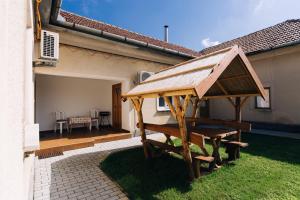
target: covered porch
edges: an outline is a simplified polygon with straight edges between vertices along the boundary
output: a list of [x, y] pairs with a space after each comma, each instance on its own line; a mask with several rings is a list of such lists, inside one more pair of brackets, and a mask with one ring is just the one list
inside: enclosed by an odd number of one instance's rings
[[[126, 129], [126, 126], [122, 126], [122, 112], [121, 97], [122, 85], [121, 81], [88, 77], [84, 76], [79, 77], [75, 77], [69, 74], [59, 74], [55, 75], [51, 74], [35, 74], [35, 113], [36, 121], [40, 126], [40, 149], [35, 152], [40, 158], [49, 157], [62, 154], [64, 151], [93, 146], [97, 143], [129, 138], [133, 135]], [[106, 115], [102, 116], [103, 112]]]

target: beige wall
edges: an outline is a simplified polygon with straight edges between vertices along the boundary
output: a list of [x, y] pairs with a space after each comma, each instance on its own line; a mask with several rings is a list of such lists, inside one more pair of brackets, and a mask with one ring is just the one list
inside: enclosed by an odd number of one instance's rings
[[[299, 88], [300, 78], [299, 74], [300, 70], [300, 47], [292, 47], [278, 50], [267, 53], [249, 57], [250, 61], [262, 82], [265, 87], [271, 87], [271, 99], [272, 109], [271, 111], [265, 110], [259, 110], [255, 109], [255, 101], [254, 97], [251, 97], [242, 109], [243, 115], [243, 120], [272, 123], [293, 124], [300, 124], [300, 115], [299, 111], [300, 105], [300, 97]], [[227, 100], [212, 100], [210, 106], [210, 113], [212, 117], [217, 118], [232, 119], [234, 116], [234, 110]]]
[[66, 112], [66, 117], [73, 116], [89, 116], [90, 109], [98, 108], [101, 111], [112, 111], [112, 85], [117, 82], [103, 80], [91, 79], [76, 78], [56, 76], [42, 75], [36, 75], [36, 117], [37, 121], [40, 125], [40, 131], [53, 130], [55, 120], [53, 111], [54, 112], [58, 110]]
[[[64, 44], [61, 40], [60, 49], [60, 57], [56, 67], [35, 67], [35, 74], [44, 74], [71, 77], [79, 77], [114, 81], [122, 83], [122, 93], [125, 93], [131, 89], [134, 85], [138, 71], [146, 71], [155, 72], [169, 65], [159, 63], [154, 61], [150, 61], [107, 53], [85, 49]], [[144, 117], [146, 122], [163, 123], [169, 121], [171, 117], [169, 113], [160, 113], [156, 112], [156, 99], [150, 99], [145, 101], [144, 106]], [[132, 105], [128, 101], [122, 104], [122, 128], [134, 132], [137, 119]], [[169, 59], [173, 62], [180, 62], [177, 60], [172, 60], [173, 58], [164, 57]], [[85, 45], [86, 41], [81, 41]], [[100, 42], [99, 40], [94, 42]]]

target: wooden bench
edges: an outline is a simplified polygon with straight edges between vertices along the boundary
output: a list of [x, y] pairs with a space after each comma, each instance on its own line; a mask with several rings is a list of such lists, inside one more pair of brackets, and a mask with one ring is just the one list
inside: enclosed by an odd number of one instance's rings
[[[172, 152], [182, 155], [183, 150], [182, 147], [176, 147], [172, 145], [166, 144], [168, 143], [163, 143], [155, 140], [147, 139], [145, 141], [146, 145], [150, 148], [152, 148], [151, 155], [151, 157], [157, 157], [161, 155], [161, 154], [158, 155], [154, 153], [153, 148], [154, 147], [159, 147], [162, 151], [167, 152], [167, 153]], [[206, 156], [198, 153], [192, 152], [191, 153], [191, 154], [193, 162], [194, 171], [196, 178], [200, 177], [200, 167], [201, 163], [210, 163], [214, 161], [214, 158], [210, 156]]]
[[154, 151], [153, 147], [158, 147], [162, 150], [166, 152], [174, 152], [178, 154], [182, 154], [182, 147], [176, 147], [172, 145], [166, 144], [168, 143], [163, 143], [155, 140], [147, 139], [145, 141], [146, 145], [153, 151], [149, 151], [151, 152], [151, 156], [154, 157], [156, 157], [160, 155], [155, 155], [153, 149]]
[[207, 156], [200, 154], [192, 152], [191, 153], [193, 161], [193, 164], [195, 176], [196, 178], [200, 177], [200, 169], [201, 163], [212, 163], [214, 161], [214, 157], [208, 156]]
[[244, 148], [250, 145], [247, 143], [240, 142], [238, 141], [234, 141], [222, 140], [222, 143], [224, 143], [226, 148], [226, 153], [228, 153], [228, 161], [232, 161], [237, 159], [237, 156], [239, 148]]

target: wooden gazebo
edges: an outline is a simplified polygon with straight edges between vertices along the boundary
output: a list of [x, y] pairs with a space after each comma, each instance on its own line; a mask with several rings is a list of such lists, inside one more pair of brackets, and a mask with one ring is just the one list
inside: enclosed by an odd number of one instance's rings
[[[202, 136], [203, 131], [195, 134], [188, 129], [186, 119], [187, 121], [186, 113], [189, 103], [192, 102], [193, 108], [192, 116], [188, 119], [194, 123], [197, 121], [196, 115], [198, 103], [202, 100], [217, 98], [224, 98], [228, 99], [235, 109], [236, 117], [236, 122], [241, 122], [241, 107], [250, 96], [261, 96], [265, 99], [264, 89], [254, 70], [241, 48], [234, 46], [222, 50], [187, 61], [163, 70], [153, 75], [135, 87], [126, 94], [122, 96], [123, 100], [131, 100], [137, 112], [139, 122], [138, 127], [139, 125], [145, 155], [146, 159], [150, 157], [149, 148], [145, 132], [145, 127], [149, 129], [156, 130], [164, 133], [168, 136], [172, 135], [182, 138], [182, 155], [188, 167], [190, 177], [192, 180], [197, 172], [194, 171], [192, 155], [189, 148], [189, 143], [196, 143], [200, 144], [200, 148], [203, 147], [204, 140]], [[172, 114], [178, 123], [178, 127], [175, 129], [171, 127], [156, 125], [144, 124], [143, 120], [142, 107], [144, 98], [155, 98], [162, 97], [168, 105]], [[236, 138], [237, 142], [241, 140], [241, 124], [234, 126], [237, 130]], [[207, 154], [206, 149], [202, 148], [206, 156]], [[174, 102], [172, 103], [169, 97], [172, 97]]]

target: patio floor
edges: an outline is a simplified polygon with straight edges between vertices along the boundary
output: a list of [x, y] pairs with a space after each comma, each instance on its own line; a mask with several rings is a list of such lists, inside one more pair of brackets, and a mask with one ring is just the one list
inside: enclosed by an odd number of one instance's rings
[[123, 139], [127, 139], [132, 137], [132, 134], [123, 130], [116, 130], [112, 128], [102, 128], [99, 130], [93, 129], [90, 133], [90, 131], [84, 128], [80, 128], [76, 129], [73, 129], [71, 133], [64, 132], [61, 137], [59, 133], [49, 133], [41, 134], [40, 145], [40, 149], [35, 152], [36, 155], [39, 156], [50, 154], [54, 154], [59, 152], [61, 153], [65, 151], [71, 150], [88, 147], [91, 147], [98, 143], [113, 141]]
[[[127, 200], [128, 198], [121, 187], [107, 176], [99, 167], [99, 163], [107, 157], [112, 152], [137, 146], [141, 146], [141, 141], [140, 137], [133, 137], [133, 138], [109, 142], [105, 142], [91, 147], [67, 151], [63, 155], [44, 159], [38, 159], [36, 156], [35, 163], [34, 192], [34, 200], [40, 200], [87, 199], [116, 200]], [[165, 137], [161, 134], [153, 134], [148, 136], [149, 138], [157, 140]]]

